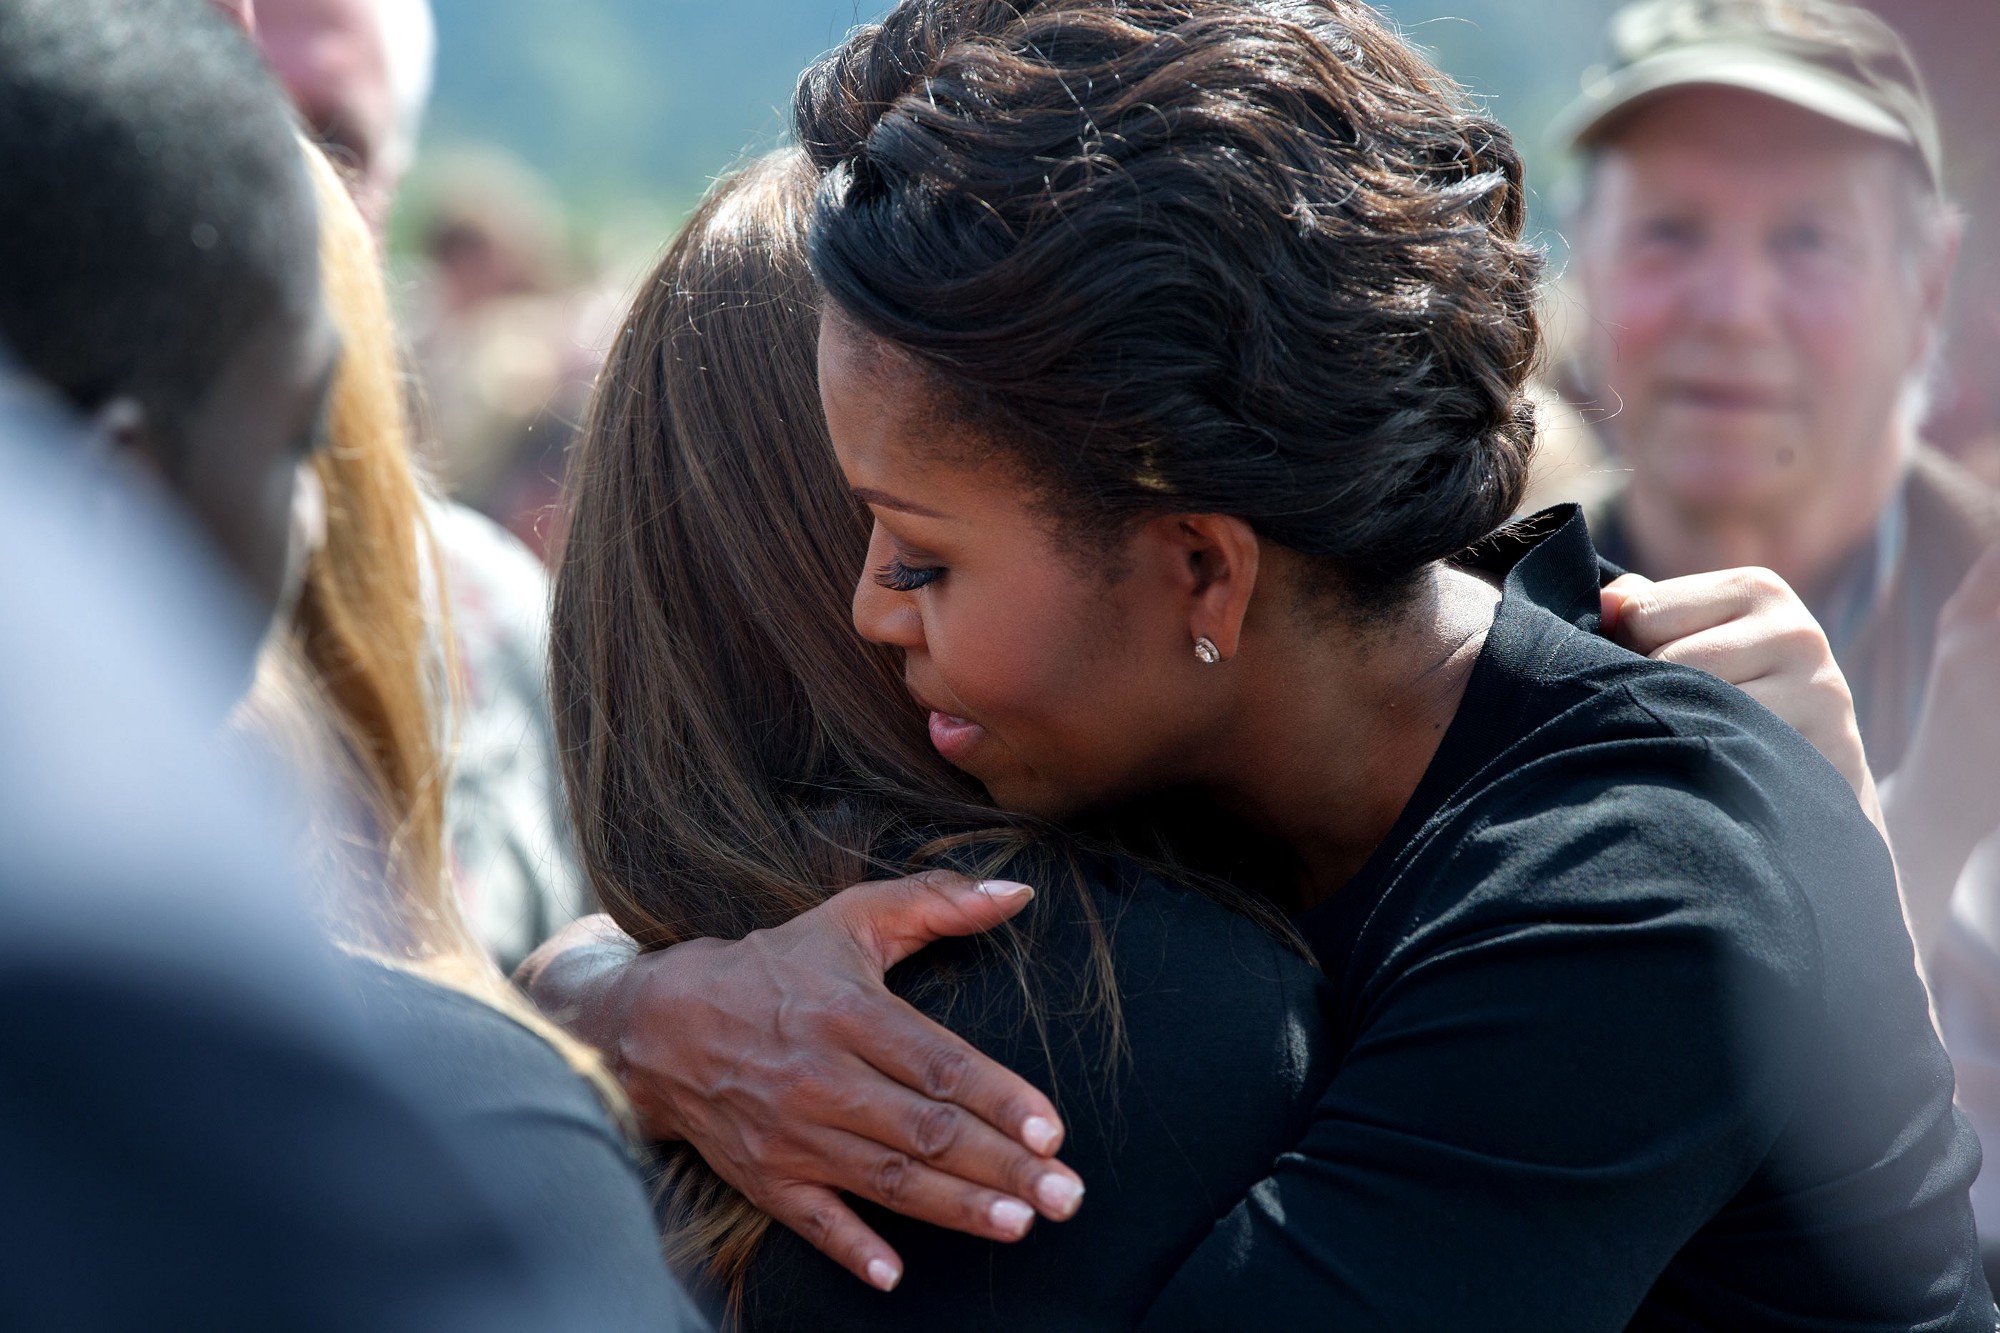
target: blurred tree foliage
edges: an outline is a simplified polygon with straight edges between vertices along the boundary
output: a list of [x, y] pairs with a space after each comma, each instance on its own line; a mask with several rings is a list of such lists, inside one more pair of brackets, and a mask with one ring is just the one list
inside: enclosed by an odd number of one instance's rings
[[[887, 8], [875, 0], [505, 0], [434, 0], [440, 35], [438, 82], [427, 136], [433, 146], [494, 142], [519, 155], [588, 212], [640, 199], [677, 209], [689, 206], [714, 175], [744, 153], [779, 141], [792, 82], [802, 68], [854, 26]], [[1578, 75], [1599, 49], [1599, 27], [1611, 0], [1390, 0], [1392, 15], [1449, 70], [1485, 95], [1539, 158], [1543, 125], [1577, 87]]]

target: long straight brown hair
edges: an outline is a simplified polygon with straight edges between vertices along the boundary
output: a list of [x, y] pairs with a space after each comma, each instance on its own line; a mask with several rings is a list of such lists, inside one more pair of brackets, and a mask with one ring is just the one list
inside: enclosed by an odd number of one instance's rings
[[[594, 403], [569, 465], [567, 535], [555, 576], [551, 688], [568, 797], [585, 870], [605, 910], [646, 949], [699, 937], [735, 938], [787, 920], [856, 881], [940, 861], [981, 875], [1030, 852], [1043, 893], [1018, 931], [998, 937], [1028, 993], [1030, 1021], [1040, 1021], [1028, 943], [1054, 906], [1089, 923], [1096, 950], [1085, 1002], [1114, 1056], [1122, 1029], [1110, 956], [1077, 867], [1078, 846], [1040, 823], [1000, 812], [931, 749], [893, 652], [860, 642], [846, 616], [852, 587], [867, 550], [870, 519], [842, 482], [821, 415], [816, 383], [817, 304], [803, 245], [813, 183], [800, 153], [786, 150], [763, 159], [715, 187], [642, 285], [604, 369]], [[683, 1147], [666, 1169], [670, 1256], [737, 1287], [769, 1221]]]
[[440, 570], [412, 457], [398, 347], [378, 254], [368, 228], [323, 152], [302, 142], [318, 206], [322, 290], [343, 347], [330, 395], [327, 445], [313, 462], [327, 499], [325, 542], [311, 557], [287, 645], [259, 673], [286, 697], [275, 703], [331, 734], [302, 737], [328, 783], [359, 802], [364, 828], [333, 831], [329, 836], [366, 843], [331, 860], [359, 859], [359, 873], [337, 874], [327, 924], [340, 944], [484, 1001], [548, 1041], [594, 1087], [614, 1117], [627, 1114], [622, 1095], [595, 1054], [537, 1012], [500, 972], [468, 926], [444, 867], [445, 725], [450, 707], [449, 636]]

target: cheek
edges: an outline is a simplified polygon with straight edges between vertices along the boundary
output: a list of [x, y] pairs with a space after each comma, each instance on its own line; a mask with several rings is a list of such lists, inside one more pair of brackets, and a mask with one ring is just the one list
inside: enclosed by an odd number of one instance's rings
[[1617, 379], [1629, 378], [1643, 383], [1652, 358], [1672, 333], [1681, 285], [1673, 274], [1659, 271], [1619, 269], [1596, 286], [1585, 315], [1603, 372]]
[[291, 538], [296, 465], [284, 449], [254, 460], [227, 456], [228, 451], [212, 442], [202, 446], [186, 476], [188, 499], [246, 583], [261, 613], [269, 611], [279, 601]]
[[1052, 578], [1043, 573], [1014, 573], [982, 589], [968, 579], [934, 597], [924, 615], [926, 648], [948, 687], [968, 709], [1000, 729], [1067, 712], [1083, 693], [1104, 645], [1102, 608], [1078, 595], [1078, 579]]
[[1883, 381], [1885, 374], [1894, 379], [1894, 364], [1906, 355], [1906, 339], [1896, 332], [1907, 325], [1907, 312], [1901, 307], [1898, 293], [1873, 288], [1851, 280], [1802, 284], [1789, 298], [1792, 340], [1817, 374], [1823, 393], [1834, 398], [1850, 398]]

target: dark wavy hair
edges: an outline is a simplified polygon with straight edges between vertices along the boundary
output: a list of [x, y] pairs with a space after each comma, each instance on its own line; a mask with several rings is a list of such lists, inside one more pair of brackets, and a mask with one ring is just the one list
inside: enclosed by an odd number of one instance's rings
[[[787, 921], [855, 881], [932, 865], [1021, 879], [1043, 891], [1019, 918], [989, 935], [933, 947], [912, 982], [948, 1022], [965, 967], [1010, 969], [1045, 1055], [1052, 1025], [1101, 1053], [1101, 1086], [1060, 1089], [1052, 1053], [1045, 1070], [1058, 1106], [1104, 1097], [1123, 1058], [1122, 993], [1087, 873], [1108, 873], [1107, 852], [1240, 911], [1303, 950], [1271, 907], [1184, 862], [1165, 837], [1172, 813], [1075, 834], [991, 806], [975, 783], [940, 759], [902, 682], [900, 654], [857, 638], [847, 613], [855, 574], [865, 563], [871, 517], [844, 485], [819, 406], [815, 376], [818, 300], [804, 250], [815, 179], [800, 153], [786, 149], [721, 178], [639, 288], [608, 359], [567, 474], [568, 522], [553, 589], [551, 687], [564, 781], [583, 864], [603, 908], [646, 949], [699, 937], [735, 938]], [[663, 1199], [670, 1255], [738, 1290], [770, 1220], [727, 1186], [684, 1144], [666, 1153]], [[1080, 964], [1041, 950], [1053, 931], [1088, 945]]]
[[914, 357], [959, 416], [989, 428], [1070, 532], [1109, 535], [1160, 511], [1239, 515], [1263, 537], [1311, 557], [1363, 606], [1392, 603], [1424, 566], [1473, 544], [1510, 518], [1522, 499], [1535, 423], [1523, 386], [1537, 357], [1540, 253], [1523, 243], [1522, 163], [1508, 133], [1363, 5], [1340, 0], [907, 0], [809, 70], [794, 99], [798, 138], [822, 175], [810, 240], [813, 270], [841, 317]]

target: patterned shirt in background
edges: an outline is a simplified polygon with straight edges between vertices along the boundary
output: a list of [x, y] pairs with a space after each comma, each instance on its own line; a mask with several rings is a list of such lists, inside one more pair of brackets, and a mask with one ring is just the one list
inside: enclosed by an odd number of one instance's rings
[[478, 512], [448, 501], [431, 501], [426, 509], [443, 565], [456, 654], [458, 707], [445, 816], [448, 865], [473, 931], [509, 971], [538, 944], [587, 909], [563, 806], [547, 688], [549, 578], [543, 566], [518, 540]]

